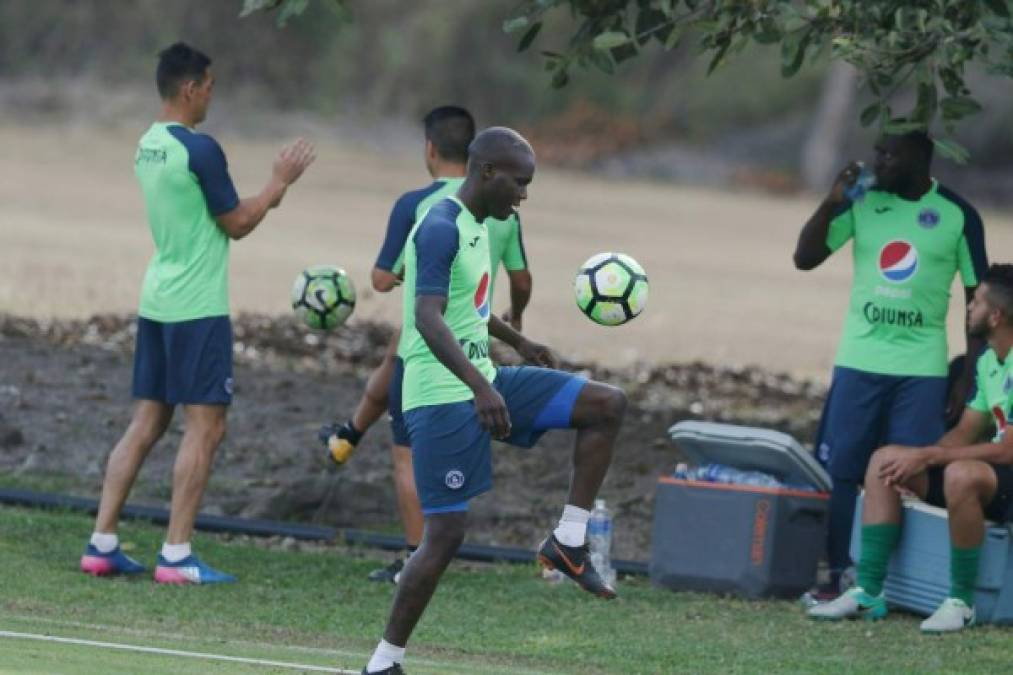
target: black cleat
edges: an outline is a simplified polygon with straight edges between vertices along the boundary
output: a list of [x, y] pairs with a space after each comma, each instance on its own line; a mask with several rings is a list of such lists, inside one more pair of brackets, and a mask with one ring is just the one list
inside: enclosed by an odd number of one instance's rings
[[398, 584], [399, 576], [404, 567], [405, 563], [403, 559], [397, 558], [391, 563], [384, 567], [376, 569], [369, 573], [368, 577], [369, 581], [376, 582], [386, 582]]
[[381, 671], [368, 671], [366, 667], [363, 668], [361, 675], [406, 675], [400, 664], [395, 663], [391, 666]]
[[336, 465], [341, 466], [349, 459], [362, 435], [352, 428], [349, 422], [340, 424], [336, 422], [331, 424], [325, 424], [318, 430], [318, 439], [327, 449], [328, 459]]
[[543, 568], [558, 570], [575, 581], [583, 589], [604, 599], [613, 599], [617, 597], [615, 590], [604, 581], [593, 566], [590, 560], [588, 543], [578, 547], [563, 546], [552, 533], [542, 544], [537, 555], [538, 562]]

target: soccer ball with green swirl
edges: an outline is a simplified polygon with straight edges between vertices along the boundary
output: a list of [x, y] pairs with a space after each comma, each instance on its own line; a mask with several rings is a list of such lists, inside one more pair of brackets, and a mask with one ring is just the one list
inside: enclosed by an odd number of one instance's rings
[[614, 326], [623, 324], [638, 316], [646, 306], [648, 295], [648, 280], [644, 269], [631, 257], [622, 253], [606, 252], [592, 256], [580, 268], [576, 276], [574, 288], [578, 308], [592, 320], [601, 325]]
[[330, 265], [316, 265], [303, 270], [295, 280], [291, 293], [292, 306], [301, 320], [310, 327], [315, 329], [330, 330], [343, 324], [353, 312], [356, 300], [356, 291], [350, 278], [343, 269]]

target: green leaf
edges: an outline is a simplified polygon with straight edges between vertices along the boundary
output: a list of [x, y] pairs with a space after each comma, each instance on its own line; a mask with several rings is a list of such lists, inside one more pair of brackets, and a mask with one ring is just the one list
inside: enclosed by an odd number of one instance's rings
[[537, 22], [531, 26], [523, 36], [519, 42], [517, 49], [518, 52], [522, 52], [528, 49], [542, 28], [542, 22]]
[[664, 46], [665, 50], [672, 50], [678, 45], [684, 33], [684, 29], [680, 26], [676, 26], [670, 32], [664, 42]]
[[284, 27], [291, 18], [301, 15], [307, 8], [309, 0], [285, 0], [278, 17], [277, 24], [280, 27]]
[[590, 53], [589, 58], [590, 62], [596, 66], [600, 70], [608, 74], [614, 74], [615, 70], [615, 62], [609, 52], [601, 51], [594, 51]]
[[566, 67], [561, 67], [553, 73], [551, 83], [553, 88], [557, 88], [558, 89], [566, 86], [569, 80], [569, 76]]
[[953, 140], [941, 138], [934, 138], [933, 141], [936, 148], [940, 154], [960, 164], [965, 164], [970, 156], [969, 152], [962, 146]]
[[878, 101], [866, 107], [860, 114], [860, 122], [863, 127], [868, 127], [879, 117], [882, 107], [881, 103]]
[[503, 22], [503, 30], [507, 33], [512, 33], [525, 28], [531, 23], [527, 16], [521, 16], [519, 17], [515, 17], [508, 19]]
[[970, 97], [963, 96], [944, 98], [940, 105], [944, 119], [958, 119], [982, 111], [981, 103]]
[[275, 9], [283, 0], [244, 0], [243, 6], [239, 16], [240, 18], [244, 18], [258, 11], [266, 11]]
[[888, 121], [883, 127], [883, 131], [888, 134], [895, 135], [902, 135], [914, 131], [925, 130], [926, 126], [924, 123], [912, 120], [898, 119]]
[[789, 78], [795, 75], [799, 70], [804, 61], [807, 49], [809, 45], [811, 32], [807, 31], [801, 39], [797, 41], [786, 37], [782, 45], [782, 54], [781, 75], [785, 78]]
[[630, 37], [627, 33], [620, 31], [607, 31], [596, 36], [593, 40], [592, 45], [595, 50], [603, 51], [612, 49], [630, 42]]
[[731, 44], [730, 40], [722, 43], [717, 49], [708, 66], [707, 73], [708, 76], [722, 64], [725, 56]]
[[1007, 0], [985, 0], [985, 3], [993, 13], [1004, 18], [1010, 18], [1010, 10]]

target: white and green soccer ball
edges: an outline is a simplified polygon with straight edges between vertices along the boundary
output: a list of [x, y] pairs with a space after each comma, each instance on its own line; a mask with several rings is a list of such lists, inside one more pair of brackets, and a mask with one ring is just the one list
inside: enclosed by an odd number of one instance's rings
[[329, 330], [341, 325], [347, 320], [354, 310], [356, 299], [356, 291], [350, 278], [343, 269], [330, 265], [316, 265], [303, 270], [295, 280], [291, 293], [292, 306], [301, 320], [310, 327], [316, 329]]
[[589, 318], [599, 324], [609, 326], [621, 325], [638, 316], [645, 308], [648, 298], [648, 280], [644, 269], [631, 257], [622, 253], [607, 252], [594, 255], [581, 266], [576, 276], [574, 287], [577, 306]]

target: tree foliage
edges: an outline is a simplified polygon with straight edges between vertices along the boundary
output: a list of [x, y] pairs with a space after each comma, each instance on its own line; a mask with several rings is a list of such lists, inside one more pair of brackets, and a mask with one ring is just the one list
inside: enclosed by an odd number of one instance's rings
[[[553, 87], [565, 87], [575, 68], [595, 68], [610, 74], [622, 63], [653, 45], [670, 51], [686, 41], [694, 41], [711, 72], [753, 43], [780, 49], [782, 75], [788, 78], [828, 57], [853, 64], [874, 101], [858, 114], [863, 126], [875, 125], [894, 133], [940, 126], [951, 133], [956, 123], [982, 109], [968, 86], [967, 70], [973, 63], [994, 76], [1013, 77], [1013, 9], [1007, 0], [524, 0], [504, 19], [503, 30], [518, 35], [518, 51], [529, 50], [536, 42], [558, 40], [563, 44], [541, 50]], [[310, 0], [244, 0], [244, 14], [260, 10], [278, 10], [279, 25], [302, 12]], [[566, 36], [541, 31], [549, 18], [565, 12], [572, 20]], [[951, 140], [936, 139], [940, 152], [962, 162], [967, 152]], [[896, 110], [901, 93], [914, 92], [914, 104], [904, 111]], [[324, 0], [343, 10], [348, 0]]]

